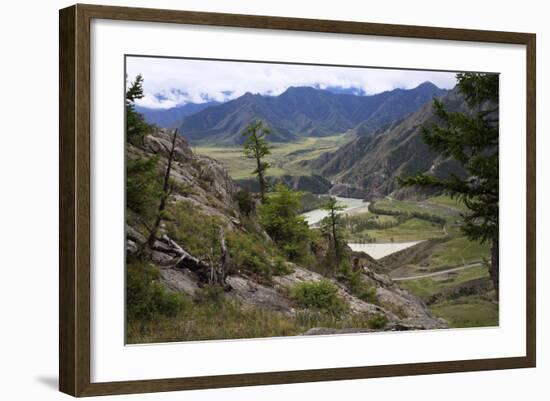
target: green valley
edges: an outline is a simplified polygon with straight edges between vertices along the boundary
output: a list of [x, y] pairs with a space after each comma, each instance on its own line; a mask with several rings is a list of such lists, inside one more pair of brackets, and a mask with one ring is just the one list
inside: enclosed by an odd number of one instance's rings
[[[351, 141], [354, 137], [354, 133], [341, 133], [335, 135], [319, 137], [306, 137], [294, 142], [272, 142], [271, 154], [266, 159], [272, 166], [269, 171], [269, 176], [279, 176], [287, 174], [292, 175], [307, 175], [311, 173], [311, 169], [301, 166], [301, 161], [314, 159], [326, 152], [334, 151], [343, 145]], [[237, 180], [243, 179], [253, 178], [254, 162], [243, 155], [242, 146], [217, 146], [214, 144], [203, 144], [191, 147], [197, 154], [211, 157], [222, 163], [228, 170], [232, 178]]]

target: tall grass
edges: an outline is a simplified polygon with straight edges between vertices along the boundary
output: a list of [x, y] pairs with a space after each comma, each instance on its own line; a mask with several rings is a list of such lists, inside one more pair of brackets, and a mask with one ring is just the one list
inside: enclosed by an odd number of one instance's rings
[[193, 307], [184, 309], [174, 317], [167, 317], [159, 316], [154, 319], [129, 319], [127, 325], [127, 342], [133, 344], [142, 343], [231, 339], [273, 337], [301, 335], [311, 328], [322, 327], [339, 329], [350, 328], [360, 329], [367, 328], [381, 330], [386, 322], [376, 315], [343, 313], [338, 315], [324, 312], [320, 310], [311, 310], [303, 309], [294, 314], [287, 314], [262, 308], [246, 307], [234, 301], [226, 300], [219, 303], [203, 299], [194, 303]]

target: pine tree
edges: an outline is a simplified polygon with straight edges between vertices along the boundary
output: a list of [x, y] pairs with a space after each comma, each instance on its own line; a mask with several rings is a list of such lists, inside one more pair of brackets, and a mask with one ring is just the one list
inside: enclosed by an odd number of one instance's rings
[[331, 240], [336, 262], [336, 266], [338, 266], [342, 260], [343, 252], [343, 244], [341, 238], [341, 231], [342, 221], [338, 212], [345, 208], [337, 203], [339, 202], [333, 197], [329, 197], [323, 206], [323, 209], [328, 211], [328, 215], [321, 221], [321, 230], [330, 237]]
[[273, 192], [270, 192], [265, 202], [259, 208], [258, 213], [260, 222], [266, 231], [290, 260], [297, 260], [306, 254], [306, 245], [310, 237], [310, 232], [307, 223], [304, 218], [300, 213], [301, 205], [300, 199], [303, 193], [290, 189], [283, 184], [279, 183], [275, 187]]
[[147, 123], [142, 115], [135, 110], [135, 100], [140, 99], [144, 97], [143, 90], [143, 78], [141, 74], [138, 74], [133, 82], [129, 86], [126, 92], [126, 140], [135, 145], [140, 145], [145, 135], [152, 130], [153, 126]]
[[269, 167], [270, 169], [270, 164], [263, 159], [270, 154], [270, 147], [265, 137], [270, 134], [269, 128], [265, 127], [261, 120], [257, 120], [247, 126], [242, 134], [242, 136], [247, 138], [244, 144], [244, 153], [247, 158], [256, 160], [256, 169], [252, 172], [257, 176], [260, 189], [260, 194], [262, 203], [265, 203], [265, 195], [267, 191], [266, 172]]
[[463, 202], [468, 210], [463, 216], [463, 224], [461, 228], [468, 238], [483, 243], [488, 241], [492, 242], [489, 272], [495, 289], [497, 301], [499, 292], [499, 173], [499, 115], [498, 98], [499, 79], [497, 74], [473, 73], [458, 73], [457, 78], [458, 91], [463, 95], [470, 112], [466, 113], [446, 111], [441, 101], [434, 99], [434, 109], [439, 122], [422, 129], [423, 140], [432, 148], [446, 157], [450, 157], [458, 161], [468, 173], [468, 178], [462, 179], [453, 174], [448, 179], [439, 179], [431, 175], [419, 173], [415, 176], [399, 180], [402, 185], [438, 189]]

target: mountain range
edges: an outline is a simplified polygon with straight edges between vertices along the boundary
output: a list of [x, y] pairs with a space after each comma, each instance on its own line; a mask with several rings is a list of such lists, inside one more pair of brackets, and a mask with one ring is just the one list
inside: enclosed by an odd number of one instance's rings
[[312, 136], [325, 136], [357, 129], [357, 135], [368, 135], [383, 126], [416, 110], [435, 96], [443, 96], [447, 91], [439, 88], [432, 83], [426, 82], [413, 89], [396, 89], [369, 96], [361, 96], [349, 94], [338, 94], [328, 90], [317, 89], [312, 87], [290, 87], [279, 96], [265, 96], [257, 94], [247, 93], [233, 100], [217, 105], [208, 107], [201, 111], [185, 117], [179, 127], [179, 132], [190, 142], [213, 143], [220, 145], [232, 145], [241, 144], [244, 139], [241, 135], [246, 125], [255, 119], [262, 119], [271, 130], [270, 142], [287, 142], [296, 140], [301, 137]]
[[[445, 158], [428, 147], [422, 139], [421, 128], [436, 121], [432, 103], [429, 102], [415, 112], [402, 119], [395, 122], [371, 135], [358, 137], [333, 152], [322, 153], [317, 159], [302, 161], [302, 166], [333, 181], [331, 194], [355, 197], [364, 197], [370, 199], [387, 195], [399, 189], [396, 177], [406, 177], [420, 172], [429, 173], [442, 178], [452, 173], [460, 176], [465, 173], [456, 161]], [[445, 95], [441, 100], [446, 110], [453, 111], [467, 112], [468, 108], [456, 88]]]
[[145, 119], [149, 124], [153, 124], [161, 128], [167, 128], [172, 129], [178, 127], [182, 122], [184, 118], [190, 115], [201, 111], [209, 107], [217, 105], [221, 103], [214, 101], [202, 103], [189, 103], [171, 108], [165, 109], [155, 109], [136, 105], [135, 108], [137, 112], [143, 115]]
[[[308, 171], [315, 176], [324, 177], [328, 186], [304, 180], [302, 172], [288, 182], [298, 189], [321, 193], [330, 189], [330, 194], [354, 197], [376, 198], [400, 191], [395, 178], [422, 172], [427, 172], [443, 177], [452, 173], [460, 175], [465, 174], [457, 162], [443, 157], [429, 148], [422, 139], [421, 128], [436, 120], [431, 99], [439, 97], [448, 111], [467, 111], [467, 106], [456, 89], [450, 91], [441, 89], [428, 81], [411, 90], [397, 89], [368, 96], [336, 93], [332, 90], [309, 87], [291, 87], [279, 96], [266, 96], [248, 93], [236, 99], [220, 104], [189, 104], [174, 109], [150, 111], [144, 113], [149, 122], [156, 118], [156, 124], [161, 126], [169, 120], [174, 128], [179, 117], [179, 133], [191, 142], [221, 146], [231, 146], [243, 143], [241, 133], [249, 122], [261, 118], [272, 131], [269, 140], [273, 142], [291, 142], [307, 136], [319, 137], [352, 131], [352, 140], [334, 151], [322, 153], [319, 157], [300, 161], [300, 171]], [[305, 183], [313, 185], [314, 189], [304, 187]], [[171, 114], [177, 111], [180, 117]]]

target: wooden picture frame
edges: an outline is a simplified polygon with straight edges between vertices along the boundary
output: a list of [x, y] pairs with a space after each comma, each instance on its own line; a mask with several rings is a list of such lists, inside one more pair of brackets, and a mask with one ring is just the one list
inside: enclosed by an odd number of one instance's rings
[[[60, 10], [59, 22], [60, 32], [59, 108], [60, 130], [60, 185], [59, 220], [60, 224], [59, 363], [59, 387], [62, 392], [75, 396], [87, 396], [259, 385], [382, 377], [534, 367], [536, 363], [536, 291], [535, 252], [536, 247], [535, 128], [536, 115], [535, 62], [536, 38], [535, 34], [352, 22], [196, 12], [86, 5], [79, 4]], [[526, 45], [527, 99], [526, 139], [527, 143], [527, 201], [526, 318], [526, 356], [516, 357], [357, 367], [353, 367], [178, 378], [92, 383], [90, 379], [90, 295], [90, 70], [90, 21], [95, 18], [102, 19], [230, 27], [252, 28], [414, 38]]]

